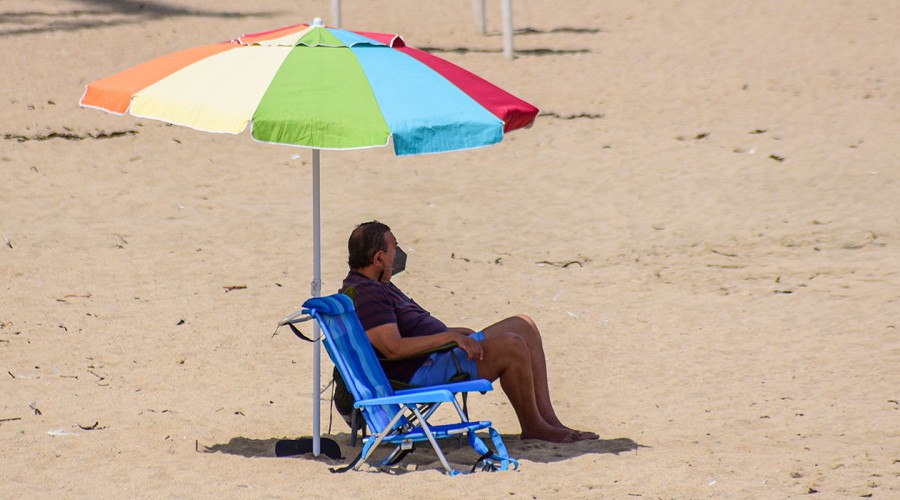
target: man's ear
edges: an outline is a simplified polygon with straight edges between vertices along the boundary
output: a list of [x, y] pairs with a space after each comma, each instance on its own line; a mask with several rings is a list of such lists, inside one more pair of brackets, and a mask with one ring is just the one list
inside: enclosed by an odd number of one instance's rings
[[380, 250], [377, 250], [373, 256], [373, 258], [371, 264], [375, 265], [379, 265], [383, 266], [383, 256], [384, 252]]

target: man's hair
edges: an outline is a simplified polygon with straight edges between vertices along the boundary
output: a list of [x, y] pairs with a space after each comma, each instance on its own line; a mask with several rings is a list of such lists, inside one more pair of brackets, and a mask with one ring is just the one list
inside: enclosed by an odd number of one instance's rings
[[351, 234], [348, 243], [349, 256], [348, 263], [351, 270], [365, 267], [371, 264], [375, 254], [379, 251], [387, 252], [387, 240], [385, 235], [391, 229], [386, 225], [377, 221], [370, 221], [358, 225]]

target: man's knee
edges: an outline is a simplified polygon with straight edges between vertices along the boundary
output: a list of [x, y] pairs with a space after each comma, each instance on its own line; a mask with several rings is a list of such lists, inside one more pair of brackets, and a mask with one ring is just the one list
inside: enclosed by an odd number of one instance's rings
[[536, 333], [538, 332], [538, 328], [536, 324], [531, 317], [526, 314], [520, 314], [513, 317], [523, 324], [525, 329], [533, 331]]
[[528, 357], [528, 348], [527, 343], [523, 337], [519, 334], [514, 332], [505, 332], [494, 337], [496, 338], [498, 351], [504, 354], [516, 359], [517, 361]]
[[504, 373], [509, 373], [509, 369], [515, 370], [530, 366], [531, 361], [526, 341], [519, 335], [512, 332], [500, 332], [487, 337], [481, 342], [484, 349], [484, 358], [476, 362], [479, 377], [494, 380]]
[[515, 331], [509, 330], [493, 332], [489, 335], [485, 335], [485, 339], [481, 342], [486, 352], [490, 350], [497, 354], [501, 355], [509, 353], [514, 353], [521, 349], [527, 350], [527, 344], [522, 335]]
[[525, 314], [521, 314], [512, 317], [507, 320], [508, 322], [509, 330], [523, 337], [529, 345], [536, 346], [540, 346], [542, 343], [542, 339], [538, 327], [531, 317]]

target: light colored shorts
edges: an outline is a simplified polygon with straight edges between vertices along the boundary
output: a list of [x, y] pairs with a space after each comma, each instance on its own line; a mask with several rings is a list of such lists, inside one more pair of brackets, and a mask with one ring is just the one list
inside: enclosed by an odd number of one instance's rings
[[[478, 379], [476, 361], [468, 359], [466, 351], [457, 347], [450, 351], [438, 352], [431, 354], [421, 367], [415, 372], [410, 381], [412, 386], [431, 386], [449, 383], [450, 379], [460, 372], [468, 373], [471, 380]], [[484, 340], [484, 331], [479, 331], [469, 337], [480, 342]]]

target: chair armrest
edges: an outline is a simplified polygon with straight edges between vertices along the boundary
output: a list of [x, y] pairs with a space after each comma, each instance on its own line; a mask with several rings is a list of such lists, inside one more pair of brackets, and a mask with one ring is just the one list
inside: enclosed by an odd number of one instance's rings
[[483, 394], [493, 389], [492, 383], [486, 379], [478, 379], [438, 385], [396, 390], [394, 395], [414, 397], [416, 393], [438, 390], [448, 391], [453, 394], [473, 392], [479, 392]]
[[406, 394], [402, 395], [396, 394], [392, 396], [362, 400], [354, 403], [355, 408], [367, 406], [391, 404], [409, 404], [432, 403], [441, 403], [453, 401], [455, 399], [453, 393], [447, 390], [432, 390], [430, 389], [416, 390], [415, 394]]

